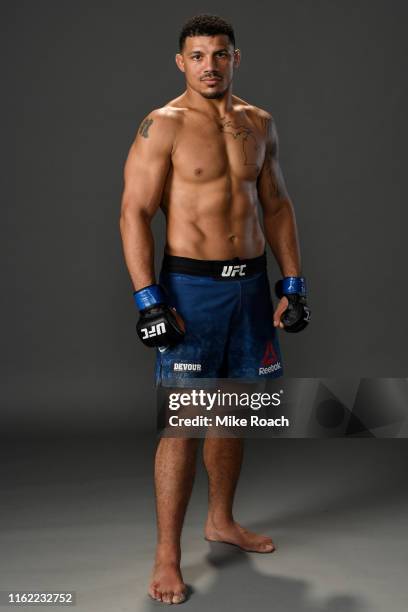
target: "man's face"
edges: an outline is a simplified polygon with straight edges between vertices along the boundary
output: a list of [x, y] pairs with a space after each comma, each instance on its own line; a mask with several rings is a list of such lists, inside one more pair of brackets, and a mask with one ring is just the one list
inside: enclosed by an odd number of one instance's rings
[[239, 50], [235, 50], [227, 35], [217, 35], [215, 36], [203, 36], [187, 37], [184, 44], [183, 52], [176, 55], [176, 62], [178, 66], [186, 75], [186, 82], [192, 89], [208, 99], [222, 98], [229, 87], [233, 77], [234, 68], [238, 67], [240, 59]]

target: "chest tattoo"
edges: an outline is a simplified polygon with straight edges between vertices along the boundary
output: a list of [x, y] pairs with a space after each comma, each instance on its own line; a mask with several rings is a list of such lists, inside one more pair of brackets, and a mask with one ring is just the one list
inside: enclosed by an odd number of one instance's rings
[[240, 142], [242, 149], [244, 165], [256, 165], [257, 161], [258, 144], [255, 136], [253, 130], [244, 125], [237, 125], [231, 120], [222, 119], [219, 128], [221, 132], [231, 135], [234, 139]]

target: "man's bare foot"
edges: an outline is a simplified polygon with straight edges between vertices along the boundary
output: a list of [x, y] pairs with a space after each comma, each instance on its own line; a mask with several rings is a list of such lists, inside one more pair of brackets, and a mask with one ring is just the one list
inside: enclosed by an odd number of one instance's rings
[[149, 595], [154, 599], [169, 604], [173, 604], [182, 603], [186, 598], [186, 586], [182, 578], [179, 563], [166, 561], [156, 561], [153, 570], [151, 582], [149, 588]]
[[247, 530], [234, 521], [214, 524], [215, 523], [208, 518], [205, 528], [205, 538], [210, 541], [227, 543], [235, 545], [246, 551], [251, 552], [270, 553], [274, 551], [275, 547], [271, 538]]

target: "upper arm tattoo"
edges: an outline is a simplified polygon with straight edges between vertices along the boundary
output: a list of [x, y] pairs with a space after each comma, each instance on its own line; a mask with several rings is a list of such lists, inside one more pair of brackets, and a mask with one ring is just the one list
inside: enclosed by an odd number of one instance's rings
[[145, 138], [148, 138], [149, 134], [148, 135], [148, 131], [153, 122], [153, 119], [145, 118], [147, 119], [144, 119], [140, 126], [139, 130], [139, 134]]

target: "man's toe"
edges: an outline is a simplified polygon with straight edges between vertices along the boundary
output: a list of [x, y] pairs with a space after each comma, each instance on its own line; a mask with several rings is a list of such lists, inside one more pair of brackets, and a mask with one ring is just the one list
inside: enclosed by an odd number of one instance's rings
[[177, 603], [182, 603], [185, 599], [186, 598], [184, 593], [180, 592], [182, 593], [174, 593], [172, 600], [172, 603], [179, 604]]
[[150, 586], [149, 590], [148, 591], [149, 596], [153, 599], [157, 599], [157, 594], [156, 590], [154, 586]]
[[156, 589], [154, 591], [154, 596], [157, 601], [162, 601], [162, 593]]

